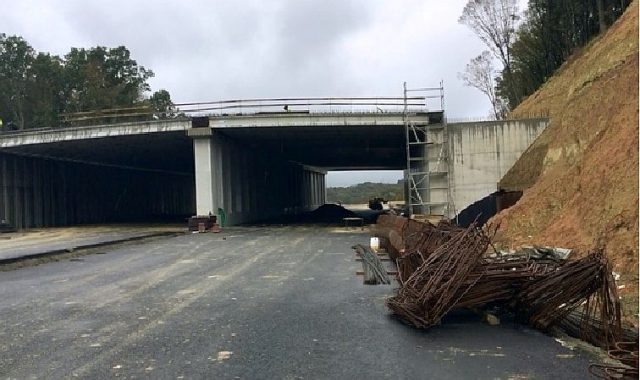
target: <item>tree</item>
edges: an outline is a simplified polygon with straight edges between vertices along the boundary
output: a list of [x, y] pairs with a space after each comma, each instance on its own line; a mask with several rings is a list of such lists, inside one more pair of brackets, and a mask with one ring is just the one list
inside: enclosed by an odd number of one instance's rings
[[[517, 23], [519, 19], [517, 1], [515, 0], [469, 0], [464, 9], [458, 21], [473, 30], [490, 51], [502, 64], [503, 75], [507, 77], [511, 77], [511, 44], [515, 36]], [[512, 88], [509, 95], [515, 97], [515, 92]]]
[[487, 96], [492, 106], [494, 116], [496, 120], [503, 119], [506, 113], [504, 102], [497, 96], [495, 83], [494, 79], [496, 74], [493, 64], [492, 54], [488, 51], [484, 51], [473, 59], [466, 65], [465, 72], [458, 74], [459, 78], [463, 81], [465, 85], [476, 88]]
[[511, 61], [510, 72], [503, 72], [497, 80], [498, 96], [508, 99], [510, 108], [514, 108], [525, 98], [537, 90], [576, 49], [588, 43], [592, 37], [601, 32], [624, 12], [628, 2], [616, 0], [529, 0], [524, 22], [520, 24], [510, 48]]
[[[108, 48], [99, 46], [91, 49], [73, 48], [62, 58], [45, 53], [37, 53], [22, 37], [0, 34], [0, 117], [6, 125], [15, 124], [20, 129], [58, 126], [60, 113], [69, 113], [100, 110], [110, 108], [123, 108], [146, 105], [145, 94], [151, 90], [147, 80], [155, 75], [131, 58], [129, 50], [125, 47]], [[174, 112], [169, 94], [165, 89], [155, 94], [153, 98], [157, 106], [161, 108], [165, 115]]]
[[68, 100], [65, 111], [74, 112], [131, 106], [143, 100], [145, 92], [150, 90], [147, 80], [154, 76], [153, 72], [139, 65], [130, 56], [130, 52], [123, 46], [110, 49], [99, 46], [88, 50], [73, 48], [65, 57], [65, 79], [66, 85], [64, 91]]
[[163, 89], [158, 91], [157, 91], [149, 98], [149, 102], [155, 114], [160, 118], [174, 117], [176, 110], [171, 99], [169, 92]]
[[17, 36], [10, 36], [8, 37], [4, 34], [0, 34], [0, 117], [13, 122], [21, 129], [25, 128], [26, 101], [27, 93], [27, 80], [29, 71], [34, 59], [34, 50], [25, 40]]
[[63, 65], [62, 61], [59, 57], [50, 55], [45, 53], [38, 53], [28, 71], [27, 84], [27, 107], [28, 111], [26, 119], [29, 128], [41, 128], [57, 126], [59, 118], [59, 113], [63, 110], [65, 101], [63, 91]]

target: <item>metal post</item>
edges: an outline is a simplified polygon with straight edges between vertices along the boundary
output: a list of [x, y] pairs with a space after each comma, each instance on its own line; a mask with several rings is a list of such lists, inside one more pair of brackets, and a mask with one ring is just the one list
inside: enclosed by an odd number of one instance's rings
[[405, 183], [409, 190], [407, 193], [407, 199], [405, 199], [405, 205], [408, 205], [409, 218], [413, 213], [412, 199], [411, 176], [410, 144], [408, 115], [407, 94], [407, 85], [406, 80], [403, 84], [403, 119], [405, 131], [406, 152], [407, 168], [405, 175]]

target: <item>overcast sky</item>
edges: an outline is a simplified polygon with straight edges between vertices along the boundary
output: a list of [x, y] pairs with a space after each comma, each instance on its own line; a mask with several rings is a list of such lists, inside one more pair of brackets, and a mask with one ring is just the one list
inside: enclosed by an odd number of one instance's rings
[[[168, 89], [175, 103], [256, 97], [355, 96], [401, 96], [403, 80], [411, 87], [432, 86], [444, 81], [446, 110], [449, 118], [486, 117], [489, 113], [489, 103], [479, 91], [464, 86], [457, 77], [471, 58], [480, 54], [484, 47], [472, 31], [457, 22], [467, 0], [325, 0], [165, 1], [161, 0], [145, 1], [117, 0], [103, 1], [73, 0], [0, 0], [2, 11], [0, 18], [0, 32], [24, 37], [36, 50], [63, 55], [72, 47], [126, 46], [138, 63], [154, 71], [156, 76], [150, 82], [153, 90]], [[329, 176], [329, 185], [345, 185], [364, 180], [396, 182], [397, 173], [373, 173], [368, 177], [345, 173]]]

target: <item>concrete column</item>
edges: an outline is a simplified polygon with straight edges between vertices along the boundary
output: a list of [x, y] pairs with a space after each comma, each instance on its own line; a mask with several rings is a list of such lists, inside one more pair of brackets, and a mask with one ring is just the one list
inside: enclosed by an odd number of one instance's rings
[[21, 229], [23, 228], [22, 220], [23, 222], [22, 213], [22, 201], [23, 197], [22, 188], [22, 182], [20, 178], [19, 161], [14, 158], [12, 168], [13, 173], [12, 178], [13, 176], [14, 200], [13, 199], [14, 204], [13, 219], [15, 229], [16, 228]]
[[42, 161], [36, 160], [32, 161], [33, 170], [34, 192], [34, 203], [33, 207], [34, 211], [34, 227], [42, 227], [44, 223], [43, 218], [43, 200], [42, 191], [43, 193], [42, 184]]
[[322, 194], [321, 204], [326, 204], [327, 202], [327, 195], [326, 178], [326, 174], [322, 174], [321, 178]]
[[252, 211], [250, 198], [251, 196], [251, 184], [249, 179], [251, 175], [251, 169], [249, 163], [249, 159], [247, 155], [241, 155], [241, 168], [242, 166], [241, 176], [242, 186], [241, 211], [245, 217]]
[[410, 201], [409, 177], [408, 171], [406, 168], [404, 171], [403, 169], [404, 182], [403, 184], [404, 202], [408, 209], [408, 205]]
[[7, 176], [6, 157], [0, 154], [0, 171], [1, 169], [0, 177], [0, 222], [3, 220], [7, 220], [8, 195], [7, 190], [8, 192], [7, 183]]
[[195, 179], [196, 185], [196, 215], [207, 215], [216, 212], [217, 209], [214, 205], [213, 180], [212, 144], [209, 138], [198, 138], [194, 140]]
[[234, 213], [239, 214], [243, 213], [242, 207], [244, 188], [244, 184], [242, 180], [243, 166], [242, 156], [241, 156], [240, 152], [234, 152], [232, 162], [233, 170], [232, 174], [233, 178], [234, 193], [233, 194], [233, 206], [232, 208]]
[[222, 195], [222, 206], [220, 206], [225, 212], [228, 221], [233, 221], [235, 216], [233, 210], [233, 194], [235, 189], [232, 177], [235, 168], [232, 161], [232, 149], [228, 146], [221, 144], [220, 147], [221, 168], [222, 172], [221, 175], [222, 181], [221, 185]]

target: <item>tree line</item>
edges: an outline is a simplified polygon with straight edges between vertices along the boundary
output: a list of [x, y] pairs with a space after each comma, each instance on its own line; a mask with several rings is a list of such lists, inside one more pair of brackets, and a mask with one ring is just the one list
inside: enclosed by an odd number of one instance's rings
[[[536, 91], [575, 50], [587, 44], [594, 36], [605, 31], [624, 11], [631, 0], [530, 0], [521, 17], [516, 0], [469, 0], [458, 22], [469, 27], [488, 48], [479, 55], [472, 59], [466, 67], [464, 72], [459, 74], [464, 83], [483, 92], [491, 102], [493, 116], [498, 119], [503, 118], [527, 97]], [[497, 62], [499, 67], [493, 65]]]
[[404, 189], [402, 181], [394, 184], [366, 182], [347, 187], [327, 187], [327, 202], [338, 202], [346, 204], [367, 204], [370, 198], [381, 197], [386, 200], [397, 201], [403, 200], [404, 196]]
[[88, 49], [80, 48], [71, 48], [69, 52], [62, 57], [43, 52], [37, 52], [21, 36], [10, 36], [0, 33], [0, 119], [6, 128], [19, 129], [58, 127], [62, 120], [84, 112], [108, 109], [121, 109], [122, 113], [152, 110], [165, 116], [173, 109], [169, 92], [165, 90], [156, 91], [151, 96], [147, 96], [151, 89], [147, 81], [155, 75], [152, 71], [139, 64], [132, 58], [129, 50], [123, 46], [112, 48], [99, 46]]

